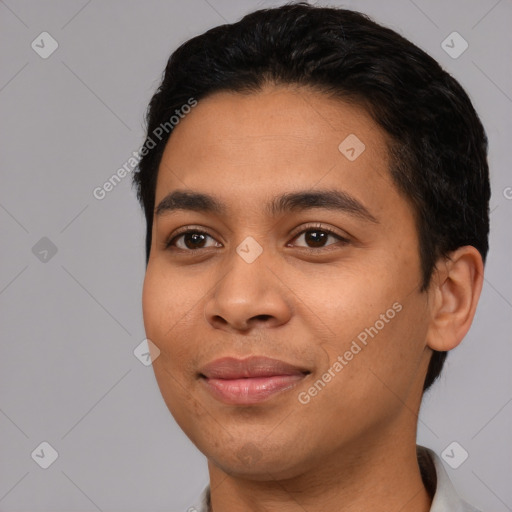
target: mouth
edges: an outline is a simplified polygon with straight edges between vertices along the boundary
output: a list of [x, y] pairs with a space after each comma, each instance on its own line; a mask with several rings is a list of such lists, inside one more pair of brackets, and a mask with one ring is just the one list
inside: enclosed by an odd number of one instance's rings
[[223, 403], [235, 405], [248, 405], [258, 403], [269, 399], [273, 396], [294, 387], [310, 373], [307, 369], [298, 367], [279, 360], [258, 356], [253, 356], [246, 359], [240, 359], [229, 357], [218, 359], [208, 364], [201, 369], [199, 376], [206, 388], [212, 396]]

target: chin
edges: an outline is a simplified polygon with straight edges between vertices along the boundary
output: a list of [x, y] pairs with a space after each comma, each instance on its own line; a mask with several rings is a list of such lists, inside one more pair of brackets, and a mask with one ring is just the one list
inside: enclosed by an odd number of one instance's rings
[[[245, 443], [237, 443], [233, 442], [219, 446], [214, 450], [202, 451], [208, 459], [209, 463], [215, 465], [227, 474], [256, 481], [267, 481], [270, 479], [282, 479], [293, 478], [299, 474], [304, 466], [304, 461], [296, 460], [298, 452], [285, 448], [281, 443], [280, 447], [268, 445], [263, 448], [256, 443], [250, 441]], [[294, 459], [290, 458], [290, 453], [294, 453]]]

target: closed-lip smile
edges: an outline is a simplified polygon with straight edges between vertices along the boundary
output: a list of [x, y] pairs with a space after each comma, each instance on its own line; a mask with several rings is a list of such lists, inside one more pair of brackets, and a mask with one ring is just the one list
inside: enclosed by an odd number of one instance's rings
[[224, 403], [231, 404], [245, 405], [254, 404], [268, 399], [277, 393], [292, 388], [308, 374], [309, 370], [275, 359], [262, 356], [253, 356], [243, 359], [232, 357], [226, 357], [215, 360], [201, 368], [199, 375], [200, 379], [204, 382], [208, 391], [217, 399]]

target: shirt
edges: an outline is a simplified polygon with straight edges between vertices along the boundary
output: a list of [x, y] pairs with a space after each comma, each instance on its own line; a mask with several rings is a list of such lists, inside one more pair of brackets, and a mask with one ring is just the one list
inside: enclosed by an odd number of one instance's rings
[[[429, 448], [417, 445], [417, 456], [422, 478], [427, 489], [433, 497], [430, 512], [481, 512], [473, 507], [460, 498], [454, 488], [439, 456]], [[199, 499], [199, 503], [194, 506], [187, 509], [187, 512], [209, 512], [210, 500], [210, 489], [208, 485], [202, 492]]]

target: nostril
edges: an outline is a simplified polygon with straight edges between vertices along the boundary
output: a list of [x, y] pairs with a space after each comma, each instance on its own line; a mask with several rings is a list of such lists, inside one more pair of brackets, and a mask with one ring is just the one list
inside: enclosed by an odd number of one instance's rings
[[266, 321], [271, 318], [272, 318], [271, 315], [261, 314], [263, 315], [257, 315], [255, 318], [259, 320]]

